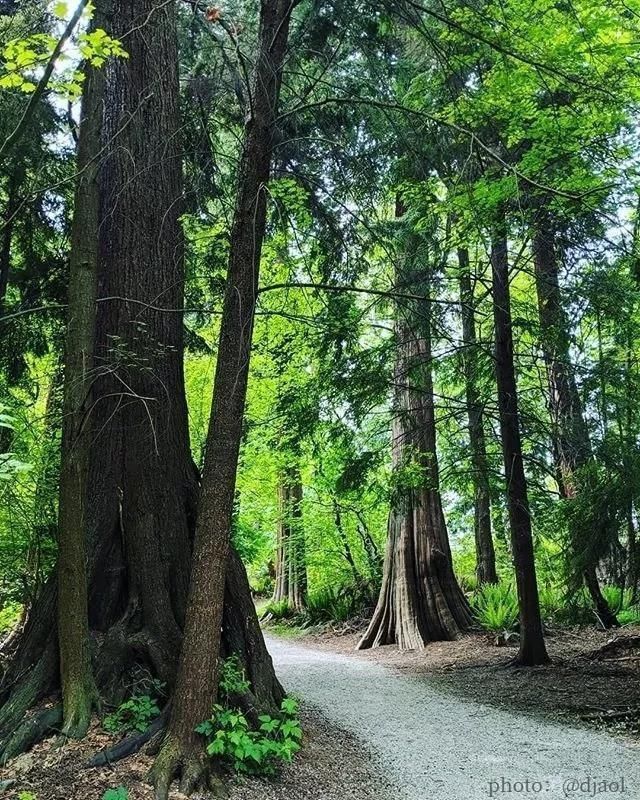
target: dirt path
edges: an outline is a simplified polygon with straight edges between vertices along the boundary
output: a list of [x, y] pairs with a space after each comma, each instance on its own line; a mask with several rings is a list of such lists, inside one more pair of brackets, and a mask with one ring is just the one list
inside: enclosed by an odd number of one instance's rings
[[382, 769], [397, 789], [397, 800], [483, 800], [489, 797], [557, 800], [601, 797], [633, 800], [640, 797], [640, 748], [610, 735], [523, 716], [446, 694], [422, 679], [400, 675], [372, 661], [299, 645], [269, 636], [266, 640], [280, 677], [287, 690], [320, 710], [329, 720], [351, 732], [378, 755]]

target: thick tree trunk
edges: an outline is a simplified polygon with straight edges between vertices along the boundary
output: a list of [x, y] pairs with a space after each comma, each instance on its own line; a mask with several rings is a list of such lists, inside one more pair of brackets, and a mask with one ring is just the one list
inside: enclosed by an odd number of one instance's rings
[[[446, 525], [440, 496], [432, 365], [428, 265], [415, 263], [416, 242], [407, 242], [403, 264], [397, 266], [397, 282], [401, 290], [417, 293], [423, 290], [426, 300], [419, 308], [399, 309], [396, 325], [395, 404], [392, 431], [392, 458], [394, 471], [399, 478], [389, 517], [387, 545], [381, 591], [371, 623], [358, 645], [360, 649], [395, 643], [402, 649], [421, 649], [430, 641], [451, 640], [472, 623], [470, 610], [454, 575]], [[404, 212], [399, 201], [396, 215], [401, 218]]]
[[216, 697], [226, 560], [230, 537], [239, 451], [241, 443], [255, 310], [258, 293], [261, 250], [266, 226], [266, 189], [271, 169], [279, 94], [293, 3], [289, 0], [262, 0], [257, 58], [253, 79], [251, 110], [245, 126], [245, 136], [239, 171], [236, 203], [230, 241], [230, 253], [201, 491], [194, 546], [193, 564], [184, 638], [171, 716], [167, 736], [153, 769], [157, 800], [166, 800], [173, 775], [181, 773], [181, 790], [189, 794], [200, 781], [204, 771], [204, 751], [195, 731], [196, 726], [209, 716]]
[[531, 523], [521, 443], [517, 390], [515, 375], [509, 280], [509, 266], [506, 233], [504, 227], [493, 237], [491, 253], [495, 339], [496, 372], [500, 422], [513, 556], [519, 605], [520, 625], [520, 645], [518, 663], [530, 666], [548, 663], [540, 612]]
[[58, 617], [60, 672], [63, 704], [63, 734], [80, 738], [86, 733], [97, 694], [92, 671], [89, 644], [86, 536], [87, 479], [90, 451], [90, 440], [87, 416], [89, 412], [93, 361], [98, 259], [99, 189], [97, 181], [104, 82], [100, 72], [87, 68], [77, 160], [78, 181], [75, 194], [71, 242], [67, 329], [64, 370], [61, 468], [60, 473], [58, 535]]
[[276, 574], [273, 601], [278, 602], [286, 601], [291, 609], [302, 612], [306, 601], [307, 580], [304, 532], [302, 521], [302, 487], [299, 470], [296, 466], [284, 469], [278, 486], [279, 502], [279, 511], [276, 558]]
[[463, 341], [463, 363], [468, 421], [469, 439], [473, 472], [474, 500], [474, 526], [476, 553], [476, 573], [479, 584], [498, 582], [496, 567], [495, 552], [492, 534], [489, 471], [484, 430], [483, 407], [477, 385], [475, 372], [480, 354], [476, 336], [474, 295], [471, 280], [468, 249], [461, 247], [458, 251], [459, 278]]
[[[199, 478], [190, 453], [182, 363], [183, 341], [181, 309], [184, 278], [179, 220], [182, 198], [178, 108], [177, 56], [174, 6], [158, 0], [116, 1], [104, 25], [110, 34], [122, 39], [130, 58], [106, 66], [104, 116], [101, 136], [102, 158], [99, 171], [100, 211], [98, 262], [98, 298], [89, 423], [92, 444], [89, 459], [86, 518], [89, 628], [95, 645], [95, 678], [100, 693], [111, 702], [121, 701], [125, 674], [142, 664], [165, 683], [170, 695], [175, 683], [187, 599]], [[16, 654], [0, 685], [0, 759], [12, 756], [25, 739], [11, 735], [31, 708], [59, 685], [56, 576], [52, 577], [30, 614]], [[251, 680], [255, 707], [272, 710], [283, 697], [263, 642], [242, 564], [232, 552], [225, 584], [224, 653], [238, 653]]]
[[[570, 355], [569, 323], [563, 305], [559, 281], [558, 260], [552, 221], [547, 211], [541, 209], [538, 213], [534, 226], [532, 243], [540, 326], [540, 340], [546, 367], [549, 390], [549, 408], [551, 416], [556, 464], [561, 490], [566, 498], [575, 498], [580, 491], [576, 472], [588, 462], [592, 456], [590, 440], [576, 383]], [[617, 621], [601, 591], [596, 574], [597, 563], [585, 563], [583, 578], [599, 617], [605, 627], [615, 626]], [[590, 548], [581, 546], [580, 539], [590, 534], [583, 531], [571, 531], [572, 547], [579, 554]]]

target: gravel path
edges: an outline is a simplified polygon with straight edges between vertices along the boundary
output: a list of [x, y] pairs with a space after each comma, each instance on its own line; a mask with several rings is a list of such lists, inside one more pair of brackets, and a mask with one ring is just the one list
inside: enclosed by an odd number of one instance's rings
[[491, 797], [517, 800], [581, 798], [636, 800], [640, 797], [640, 747], [601, 733], [523, 716], [445, 694], [422, 679], [401, 676], [383, 666], [367, 660], [298, 645], [268, 636], [267, 643], [285, 688], [322, 712], [329, 720], [358, 736], [380, 759], [380, 767], [397, 789], [396, 800], [484, 800]]

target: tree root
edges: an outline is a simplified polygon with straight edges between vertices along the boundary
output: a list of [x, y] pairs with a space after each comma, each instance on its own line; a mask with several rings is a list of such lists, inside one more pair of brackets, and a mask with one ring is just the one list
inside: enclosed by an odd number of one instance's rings
[[62, 707], [59, 705], [36, 712], [28, 717], [3, 744], [0, 753], [0, 764], [4, 764], [9, 760], [28, 750], [44, 737], [46, 733], [59, 730], [62, 723]]
[[206, 786], [220, 797], [222, 783], [217, 775], [211, 770], [211, 766], [200, 744], [196, 740], [185, 744], [169, 736], [165, 741], [148, 776], [155, 790], [155, 800], [168, 800], [170, 788], [174, 778], [179, 778], [179, 791], [185, 795], [189, 795], [199, 787]]
[[126, 737], [113, 747], [101, 751], [95, 754], [86, 764], [87, 768], [92, 768], [114, 763], [128, 756], [138, 752], [141, 748], [155, 736], [161, 733], [165, 727], [168, 720], [169, 709], [167, 706], [162, 713], [144, 732]]

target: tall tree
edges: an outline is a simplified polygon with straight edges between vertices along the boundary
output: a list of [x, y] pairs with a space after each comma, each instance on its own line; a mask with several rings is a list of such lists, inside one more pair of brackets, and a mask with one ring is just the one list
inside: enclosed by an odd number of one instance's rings
[[463, 346], [462, 353], [471, 458], [473, 474], [474, 500], [474, 527], [476, 554], [476, 573], [479, 584], [498, 582], [491, 521], [491, 504], [489, 478], [489, 467], [485, 440], [483, 407], [477, 385], [476, 374], [480, 353], [476, 333], [474, 292], [471, 278], [469, 250], [461, 246], [458, 250], [459, 281], [462, 324]]
[[235, 211], [231, 230], [229, 258], [201, 490], [194, 545], [193, 561], [184, 639], [167, 737], [152, 771], [157, 800], [166, 800], [173, 775], [181, 773], [181, 790], [189, 794], [201, 780], [205, 770], [203, 745], [195, 731], [197, 724], [209, 717], [216, 698], [226, 564], [231, 531], [239, 453], [242, 437], [252, 339], [259, 283], [261, 251], [266, 227], [267, 196], [266, 189], [270, 176], [277, 125], [278, 106], [292, 10], [296, 0], [261, 0], [257, 57], [252, 81], [250, 108], [245, 127], [243, 149], [239, 167]]
[[304, 533], [302, 522], [302, 485], [299, 467], [295, 465], [288, 465], [282, 469], [278, 487], [279, 501], [279, 512], [276, 550], [274, 602], [286, 602], [294, 611], [301, 611], [305, 605], [307, 584]]
[[513, 556], [519, 605], [520, 631], [519, 664], [530, 666], [546, 663], [548, 659], [544, 640], [539, 601], [530, 513], [522, 450], [517, 389], [515, 374], [509, 279], [509, 265], [506, 224], [503, 218], [496, 227], [491, 246], [491, 253], [496, 371], [500, 423]]
[[63, 705], [63, 734], [80, 738], [86, 733], [97, 694], [92, 668], [89, 645], [86, 533], [87, 478], [90, 459], [90, 440], [88, 420], [92, 375], [98, 264], [99, 193], [97, 180], [104, 87], [103, 75], [88, 65], [81, 114], [80, 134], [77, 158], [77, 182], [71, 238], [68, 301], [69, 306], [64, 364], [62, 440], [58, 522], [58, 616], [60, 671]]
[[[551, 416], [555, 458], [561, 492], [565, 498], [576, 498], [580, 493], [579, 471], [592, 457], [591, 444], [571, 359], [569, 325], [562, 298], [559, 279], [559, 262], [552, 214], [545, 208], [538, 208], [535, 218], [532, 237], [532, 245], [540, 326], [540, 340], [546, 367], [549, 391], [549, 408]], [[587, 531], [571, 530], [571, 547], [582, 567], [583, 578], [603, 627], [611, 627], [617, 624], [616, 616], [611, 610], [600, 588], [596, 572], [597, 562], [594, 558], [592, 548], [584, 544], [590, 537]]]
[[472, 622], [470, 610], [454, 575], [447, 529], [442, 506], [436, 445], [436, 425], [432, 366], [431, 275], [432, 266], [425, 248], [419, 246], [419, 237], [407, 231], [409, 224], [402, 201], [398, 198], [396, 210], [401, 253], [396, 264], [396, 291], [425, 296], [424, 301], [398, 308], [395, 330], [396, 349], [394, 375], [395, 401], [392, 428], [392, 463], [397, 478], [388, 525], [388, 537], [381, 591], [370, 625], [358, 645], [360, 649], [394, 643], [403, 649], [421, 649], [430, 641], [453, 639]]

